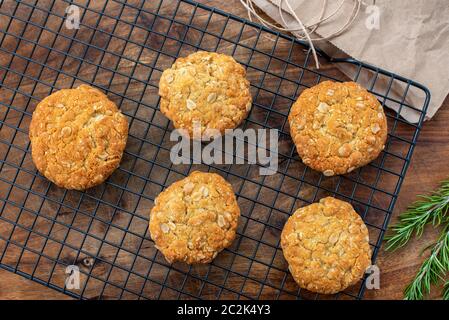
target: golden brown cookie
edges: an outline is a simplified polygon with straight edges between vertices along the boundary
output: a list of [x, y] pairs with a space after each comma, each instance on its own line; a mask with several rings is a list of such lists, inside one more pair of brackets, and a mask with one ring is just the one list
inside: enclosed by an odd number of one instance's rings
[[119, 166], [126, 143], [128, 131], [128, 123], [115, 104], [111, 101], [100, 91], [87, 85], [81, 85], [75, 89], [62, 89], [43, 99], [37, 106], [33, 114], [29, 132], [32, 148], [32, 158], [38, 170], [47, 178], [58, 186], [68, 189], [84, 190], [102, 183]]
[[240, 211], [231, 185], [219, 175], [212, 173], [206, 173], [195, 171], [185, 178], [172, 184], [155, 198], [155, 205], [151, 211], [149, 225], [151, 236], [157, 247], [169, 262], [182, 261], [189, 264], [204, 263], [209, 263], [216, 257], [218, 253], [231, 244], [235, 237]]
[[246, 118], [250, 110], [252, 102], [249, 81], [245, 78], [246, 72], [244, 68], [231, 57], [223, 54], [201, 51], [192, 54], [185, 58], [178, 58], [170, 69], [165, 70], [161, 76], [159, 92], [161, 98], [160, 109], [174, 124], [176, 129], [186, 129], [191, 137], [193, 136], [193, 128], [196, 127], [203, 134], [206, 129], [217, 129], [222, 135], [226, 129], [234, 129]]
[[317, 203], [298, 209], [288, 220], [283, 229], [281, 236], [281, 244], [284, 256], [288, 263], [291, 274], [300, 287], [316, 293], [329, 294], [337, 293], [358, 282], [363, 276], [371, 261], [370, 258], [371, 254], [368, 231], [365, 224], [349, 203], [329, 197]]
[[340, 83], [327, 81], [304, 91], [292, 107], [289, 117], [291, 135], [300, 156], [305, 164], [327, 176], [345, 174], [374, 160], [384, 148], [387, 136], [387, 121], [382, 107], [375, 97], [359, 85], [353, 82]]

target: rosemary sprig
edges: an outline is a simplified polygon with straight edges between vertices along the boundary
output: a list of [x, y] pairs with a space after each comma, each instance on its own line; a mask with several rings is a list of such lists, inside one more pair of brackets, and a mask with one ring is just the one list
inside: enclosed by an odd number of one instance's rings
[[[429, 257], [424, 261], [415, 277], [405, 290], [404, 295], [404, 300], [422, 300], [426, 294], [430, 293], [431, 286], [441, 281], [444, 281], [445, 274], [449, 271], [449, 225], [447, 225], [436, 243], [429, 248], [431, 252]], [[449, 291], [447, 293], [449, 296]]]
[[431, 223], [435, 226], [441, 225], [449, 210], [449, 180], [443, 182], [438, 190], [432, 194], [428, 196], [421, 195], [419, 200], [412, 204], [399, 218], [399, 222], [390, 229], [392, 233], [386, 236], [387, 243], [386, 250], [394, 250], [404, 246], [411, 238], [414, 234], [419, 238], [422, 234], [426, 225]]
[[443, 300], [449, 300], [449, 281], [447, 281], [444, 286], [443, 293]]
[[[435, 226], [445, 224], [441, 234], [436, 243], [425, 249], [430, 250], [430, 254], [423, 263], [412, 281], [406, 288], [404, 292], [404, 299], [409, 300], [418, 300], [423, 299], [425, 295], [429, 294], [432, 285], [444, 280], [449, 269], [449, 180], [443, 182], [438, 190], [428, 196], [419, 196], [420, 199], [411, 205], [399, 218], [399, 222], [390, 229], [391, 233], [386, 237], [387, 243], [386, 250], [395, 250], [406, 245], [413, 235], [419, 238], [422, 234], [426, 225], [431, 223]], [[445, 285], [443, 292], [443, 298], [449, 300], [449, 280]]]

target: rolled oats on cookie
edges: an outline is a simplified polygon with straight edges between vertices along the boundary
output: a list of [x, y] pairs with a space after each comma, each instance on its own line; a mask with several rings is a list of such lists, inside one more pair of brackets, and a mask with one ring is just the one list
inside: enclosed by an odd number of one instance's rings
[[357, 283], [363, 276], [371, 261], [371, 253], [368, 230], [363, 221], [349, 203], [334, 198], [328, 197], [308, 206], [298, 209], [288, 220], [283, 229], [281, 236], [281, 244], [284, 256], [288, 263], [291, 274], [300, 287], [316, 293], [327, 294], [332, 294], [342, 291], [348, 287]]
[[229, 246], [235, 238], [240, 212], [233, 189], [229, 183], [219, 175], [212, 173], [207, 173], [195, 171], [185, 178], [172, 184], [156, 197], [155, 206], [151, 209], [149, 226], [151, 237], [155, 243], [157, 249], [161, 251], [168, 262], [182, 261], [189, 264], [210, 263], [220, 251]]
[[246, 70], [230, 56], [211, 52], [200, 51], [192, 54], [187, 57], [177, 59], [171, 68], [164, 71], [161, 77], [159, 87], [159, 94], [161, 98], [160, 108], [162, 113], [173, 121], [175, 128], [188, 130], [189, 136], [193, 138], [193, 131], [196, 126], [201, 135], [208, 129], [214, 129], [223, 134], [226, 129], [234, 129], [246, 118], [251, 108], [252, 102], [249, 82], [246, 78]]
[[38, 170], [48, 179], [59, 186], [68, 189], [84, 190], [102, 183], [106, 180], [119, 165], [126, 145], [128, 130], [128, 122], [114, 103], [107, 98], [101, 91], [87, 85], [81, 85], [75, 89], [62, 89], [43, 99], [37, 106], [32, 116], [29, 133], [32, 150], [32, 158]]
[[326, 81], [304, 91], [292, 107], [289, 117], [290, 131], [299, 155], [305, 164], [315, 170], [323, 172], [325, 176], [331, 176], [345, 174], [367, 164], [377, 158], [385, 146], [387, 135], [387, 121], [382, 107], [375, 97], [359, 85], [353, 82], [341, 83]]

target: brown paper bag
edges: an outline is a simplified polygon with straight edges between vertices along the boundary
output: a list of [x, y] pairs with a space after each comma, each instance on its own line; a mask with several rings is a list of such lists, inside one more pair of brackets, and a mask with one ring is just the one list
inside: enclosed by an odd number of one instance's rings
[[[442, 0], [375, 0], [376, 7], [363, 6], [355, 21], [347, 31], [329, 41], [319, 41], [314, 43], [331, 56], [346, 54], [357, 59], [377, 66], [422, 84], [430, 89], [432, 96], [431, 103], [427, 112], [427, 120], [434, 116], [449, 92], [449, 1]], [[318, 20], [324, 0], [289, 0], [290, 4], [304, 25]], [[315, 36], [327, 36], [343, 25], [350, 15], [352, 8], [353, 1], [346, 1], [340, 13], [319, 27]], [[255, 3], [273, 19], [283, 25], [278, 10], [279, 0], [255, 0]], [[424, 96], [422, 91], [411, 92], [407, 93], [407, 104], [416, 107], [422, 107]], [[401, 115], [408, 121], [416, 123], [419, 119], [419, 113], [409, 108], [402, 108]], [[284, 5], [283, 10], [287, 26], [297, 28], [297, 24]], [[393, 98], [398, 99], [403, 96], [404, 88], [393, 88], [389, 94]], [[341, 1], [327, 1], [326, 14], [332, 13]], [[355, 73], [348, 65], [338, 65], [351, 79]], [[368, 85], [368, 78], [362, 78], [358, 81], [363, 85]], [[399, 105], [389, 104], [388, 107], [398, 110]], [[380, 85], [388, 86], [388, 82]], [[370, 0], [364, 1], [369, 4]]]

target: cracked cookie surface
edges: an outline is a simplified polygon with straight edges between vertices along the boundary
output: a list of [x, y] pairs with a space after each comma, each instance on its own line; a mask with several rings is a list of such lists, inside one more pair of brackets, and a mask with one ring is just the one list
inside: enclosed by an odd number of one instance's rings
[[177, 261], [182, 261], [190, 264], [209, 263], [226, 247], [230, 246], [235, 237], [240, 211], [231, 185], [219, 175], [212, 173], [207, 173], [195, 171], [185, 178], [172, 184], [155, 198], [155, 205], [151, 211], [149, 228], [151, 236], [157, 247], [170, 263]]
[[226, 129], [234, 129], [246, 118], [250, 110], [252, 102], [249, 82], [246, 78], [246, 70], [230, 56], [211, 52], [200, 51], [176, 60], [172, 67], [164, 71], [160, 80], [159, 94], [161, 98], [160, 108], [162, 113], [173, 121], [175, 128], [188, 130], [189, 136], [193, 137], [193, 128], [197, 127], [202, 134], [208, 129], [214, 129], [223, 134]]
[[281, 244], [284, 256], [288, 263], [291, 274], [300, 287], [316, 293], [327, 294], [333, 294], [339, 292], [356, 283], [363, 277], [364, 273], [371, 263], [371, 252], [367, 227], [349, 203], [334, 198], [328, 197], [317, 203], [298, 209], [288, 220], [283, 229], [281, 236]]
[[326, 81], [304, 91], [292, 107], [289, 117], [290, 131], [299, 155], [305, 164], [315, 170], [323, 172], [325, 176], [331, 176], [349, 173], [359, 167], [363, 166], [376, 159], [385, 146], [387, 135], [387, 123], [383, 108], [375, 97], [359, 85], [353, 82], [341, 83]]
[[32, 116], [29, 134], [32, 147], [32, 158], [38, 170], [47, 178], [60, 187], [68, 189], [84, 190], [102, 183], [119, 166], [126, 143], [128, 131], [128, 123], [115, 104], [111, 101], [100, 91], [87, 85], [81, 85], [75, 89], [62, 89], [43, 99], [37, 106]]

